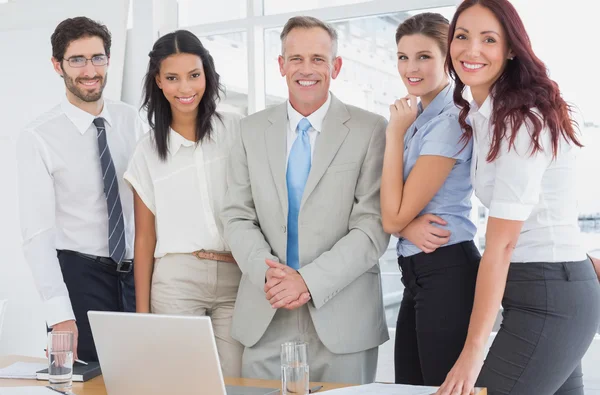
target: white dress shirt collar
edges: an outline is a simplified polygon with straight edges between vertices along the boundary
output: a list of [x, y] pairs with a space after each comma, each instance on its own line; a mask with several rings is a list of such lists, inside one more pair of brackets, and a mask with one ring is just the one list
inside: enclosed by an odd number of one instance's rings
[[68, 98], [65, 96], [61, 103], [61, 108], [69, 119], [75, 126], [78, 131], [83, 135], [89, 128], [93, 124], [93, 120], [98, 117], [103, 118], [108, 125], [112, 127], [112, 119], [105, 103], [102, 110], [102, 111], [97, 117], [83, 110], [69, 102]]
[[175, 155], [178, 151], [181, 146], [187, 147], [194, 146], [196, 143], [187, 139], [177, 132], [171, 128], [169, 130], [169, 135], [168, 150], [171, 155]]
[[484, 117], [486, 119], [490, 119], [491, 114], [493, 106], [492, 94], [490, 93], [487, 97], [483, 104], [482, 104], [480, 108], [474, 100], [471, 102], [470, 107], [469, 115], [472, 116], [477, 113]]
[[307, 117], [304, 116], [294, 109], [289, 100], [287, 102], [287, 110], [289, 122], [290, 126], [292, 130], [296, 131], [297, 126], [301, 119], [306, 118], [308, 119], [313, 129], [320, 133], [322, 130], [323, 121], [328, 110], [331, 102], [331, 95], [329, 92], [326, 102], [322, 106]]

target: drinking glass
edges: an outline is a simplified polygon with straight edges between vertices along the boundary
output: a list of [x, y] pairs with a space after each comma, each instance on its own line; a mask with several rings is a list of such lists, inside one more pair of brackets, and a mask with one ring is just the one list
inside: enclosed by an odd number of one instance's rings
[[307, 348], [308, 350], [308, 344], [304, 342], [287, 342], [281, 345], [281, 361], [282, 383], [282, 395], [309, 395], [309, 370]]
[[58, 391], [66, 393], [71, 393], [72, 385], [73, 359], [73, 343], [74, 337], [73, 332], [53, 331], [48, 334], [48, 358], [49, 366], [48, 370], [50, 387]]

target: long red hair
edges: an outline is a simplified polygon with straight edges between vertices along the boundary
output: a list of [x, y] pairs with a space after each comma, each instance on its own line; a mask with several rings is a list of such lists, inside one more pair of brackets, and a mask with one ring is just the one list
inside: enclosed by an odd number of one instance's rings
[[[449, 27], [448, 48], [451, 44], [455, 33], [458, 16], [467, 9], [478, 4], [490, 10], [501, 24], [507, 37], [508, 46], [515, 54], [513, 60], [508, 61], [502, 74], [493, 84], [490, 90], [493, 100], [493, 106], [491, 120], [493, 135], [490, 150], [486, 159], [491, 162], [498, 157], [502, 140], [508, 137], [509, 147], [513, 147], [519, 128], [525, 123], [532, 126], [529, 130], [532, 142], [532, 155], [541, 149], [540, 136], [546, 126], [551, 134], [553, 156], [556, 157], [561, 136], [569, 143], [582, 147], [576, 132], [577, 123], [571, 118], [572, 108], [562, 97], [557, 83], [549, 78], [546, 67], [533, 51], [530, 40], [523, 23], [514, 6], [507, 0], [464, 0], [457, 9]], [[463, 141], [468, 142], [472, 137], [473, 131], [471, 126], [467, 124], [467, 117], [471, 106], [463, 97], [464, 85], [453, 66], [450, 51], [447, 52], [446, 65], [455, 83], [454, 100], [460, 111], [459, 120], [464, 132]], [[541, 119], [533, 110], [535, 107], [541, 115]]]

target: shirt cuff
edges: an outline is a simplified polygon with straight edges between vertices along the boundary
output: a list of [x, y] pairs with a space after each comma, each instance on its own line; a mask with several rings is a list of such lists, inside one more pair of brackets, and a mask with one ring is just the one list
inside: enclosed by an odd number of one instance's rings
[[46, 317], [46, 322], [49, 328], [59, 323], [70, 320], [75, 320], [75, 318], [71, 304], [69, 296], [58, 296], [45, 301], [44, 305]]
[[512, 202], [492, 201], [490, 205], [489, 216], [491, 217], [508, 220], [524, 221], [528, 219], [534, 206], [530, 205]]

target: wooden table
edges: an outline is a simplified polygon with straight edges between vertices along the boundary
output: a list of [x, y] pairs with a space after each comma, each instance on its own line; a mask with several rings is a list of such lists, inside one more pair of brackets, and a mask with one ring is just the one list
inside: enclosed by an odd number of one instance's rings
[[[102, 375], [83, 383], [73, 382], [73, 392], [77, 395], [107, 395]], [[279, 388], [282, 383], [278, 380], [273, 381], [267, 380], [232, 378], [225, 378], [225, 384], [228, 385], [266, 388]], [[0, 379], [0, 387], [29, 386], [43, 386], [47, 385], [47, 381], [8, 379]], [[0, 358], [0, 368], [5, 367], [15, 362], [36, 362], [43, 363], [48, 360], [41, 358], [35, 358], [20, 356], [6, 356]], [[320, 383], [311, 383], [310, 387], [317, 385], [322, 385], [323, 387], [319, 392], [332, 389], [348, 387], [350, 385], [344, 384]], [[479, 395], [487, 395], [487, 391], [483, 389], [476, 393]]]
[[[77, 395], [107, 395], [102, 375], [95, 378], [83, 383], [79, 382], [73, 382], [73, 392]], [[266, 388], [279, 388], [282, 382], [278, 380], [273, 381], [267, 380], [232, 378], [225, 378], [225, 384], [228, 385]], [[31, 386], [43, 386], [48, 385], [47, 381], [10, 379], [0, 379], [0, 387]], [[5, 367], [15, 362], [35, 362], [44, 363], [48, 360], [41, 358], [35, 358], [20, 356], [5, 356], [0, 358], [0, 368]], [[320, 391], [331, 390], [331, 389], [347, 387], [348, 385], [342, 384], [320, 383], [311, 383], [311, 387], [318, 385], [324, 385]]]

